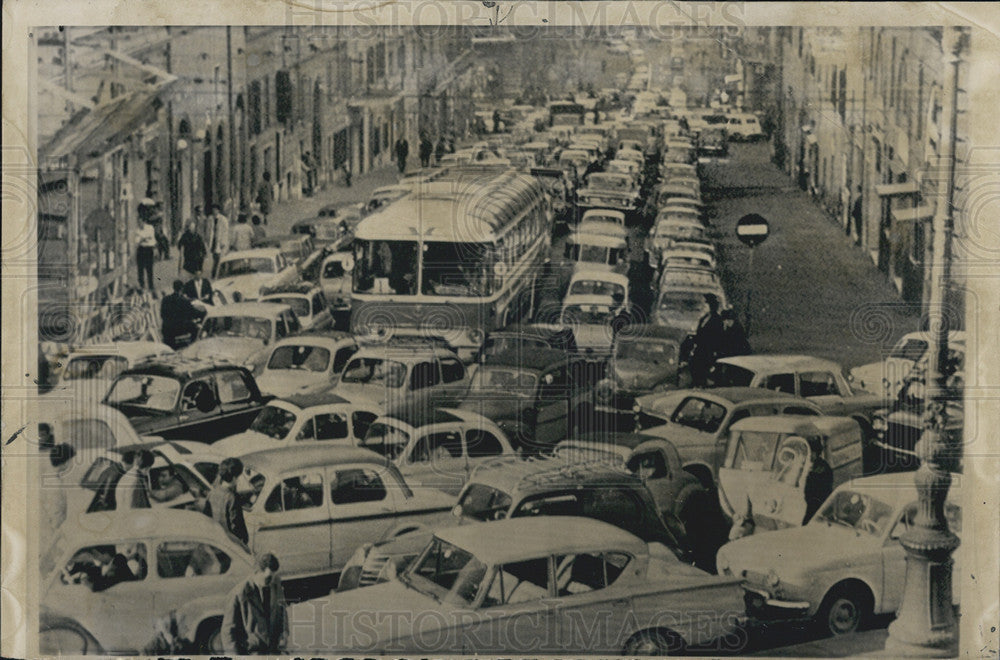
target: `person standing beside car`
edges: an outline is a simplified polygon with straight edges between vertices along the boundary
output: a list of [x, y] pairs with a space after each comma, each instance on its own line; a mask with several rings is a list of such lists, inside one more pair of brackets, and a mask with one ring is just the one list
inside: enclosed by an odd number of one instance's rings
[[719, 312], [720, 301], [716, 295], [710, 293], [703, 296], [710, 310], [704, 314], [698, 322], [691, 354], [690, 367], [693, 387], [707, 387], [709, 372], [718, 354], [723, 338], [723, 322]]
[[150, 508], [150, 503], [148, 495], [148, 471], [154, 461], [152, 453], [145, 449], [137, 453], [135, 461], [120, 479], [115, 489], [116, 509], [122, 510], [137, 508]]
[[248, 223], [246, 214], [241, 213], [237, 219], [237, 224], [230, 230], [230, 248], [234, 251], [242, 251], [251, 249], [253, 231]]
[[818, 510], [823, 503], [830, 495], [833, 489], [833, 474], [831, 466], [823, 457], [824, 449], [824, 442], [820, 437], [814, 436], [808, 439], [811, 457], [811, 467], [805, 479], [803, 494], [806, 502], [806, 509], [802, 524], [806, 524]]
[[184, 286], [182, 291], [187, 297], [193, 301], [199, 301], [205, 304], [213, 304], [213, 289], [208, 279], [203, 276], [200, 270], [193, 273], [193, 277]]
[[198, 233], [195, 221], [191, 220], [178, 240], [177, 245], [181, 253], [178, 276], [181, 269], [193, 276], [202, 269], [207, 252], [204, 240]]
[[213, 208], [212, 218], [210, 223], [211, 231], [209, 242], [211, 249], [213, 259], [212, 276], [215, 277], [217, 272], [219, 262], [222, 256], [226, 254], [229, 250], [230, 243], [229, 222], [228, 218], [222, 214], [221, 206], [215, 204]]
[[271, 553], [265, 553], [258, 558], [256, 568], [251, 576], [239, 584], [229, 593], [222, 623], [221, 632], [224, 648], [227, 653], [240, 655], [253, 654], [274, 654], [280, 652], [288, 639], [288, 616], [281, 580], [276, 574], [280, 566], [276, 557]]
[[220, 465], [218, 477], [208, 496], [205, 513], [214, 519], [230, 533], [244, 543], [248, 543], [249, 536], [245, 521], [243, 510], [238, 498], [236, 490], [236, 480], [243, 471], [243, 464], [238, 458], [225, 458]]
[[180, 347], [179, 339], [187, 334], [192, 341], [198, 332], [198, 323], [206, 314], [206, 310], [197, 308], [183, 292], [184, 285], [181, 280], [175, 280], [173, 284], [173, 293], [164, 297], [161, 302], [161, 317], [163, 342], [175, 350]]

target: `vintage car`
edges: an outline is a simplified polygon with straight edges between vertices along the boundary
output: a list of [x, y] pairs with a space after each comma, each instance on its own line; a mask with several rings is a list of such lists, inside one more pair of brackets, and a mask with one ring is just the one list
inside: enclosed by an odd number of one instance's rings
[[351, 306], [351, 272], [354, 266], [354, 258], [352, 252], [335, 252], [325, 257], [320, 268], [318, 282], [333, 311], [341, 313], [349, 311]]
[[[918, 365], [928, 359], [930, 343], [933, 339], [933, 334], [927, 331], [906, 333], [893, 347], [883, 361], [860, 366], [851, 370], [851, 383], [855, 388], [881, 395], [887, 400], [894, 399], [902, 387], [907, 377]], [[965, 348], [965, 333], [961, 331], [950, 331], [948, 341], [950, 350], [955, 351], [955, 357], [964, 358]]]
[[592, 371], [583, 360], [563, 350], [515, 346], [506, 351], [487, 356], [476, 369], [467, 393], [459, 406], [462, 410], [470, 410], [496, 422], [515, 446], [533, 453], [546, 450], [568, 434], [571, 423], [569, 413], [575, 406], [575, 402], [591, 384]]
[[454, 497], [430, 488], [411, 490], [397, 469], [382, 456], [366, 449], [320, 443], [306, 443], [298, 446], [254, 452], [240, 456], [246, 471], [238, 480], [237, 489], [246, 498], [245, 513], [251, 547], [256, 555], [271, 551], [280, 559], [282, 576], [289, 578], [338, 573], [354, 551], [361, 544], [440, 524], [449, 518]]
[[370, 426], [380, 413], [377, 408], [364, 402], [353, 403], [327, 392], [322, 394], [299, 394], [269, 401], [262, 409], [246, 431], [223, 438], [212, 445], [213, 451], [229, 456], [270, 449], [286, 448], [306, 442], [320, 442], [354, 447], [364, 438]]
[[534, 323], [532, 324], [515, 324], [487, 333], [480, 351], [476, 354], [474, 362], [482, 362], [485, 358], [511, 350], [517, 349], [521, 350], [534, 348], [562, 350], [574, 354], [577, 350], [575, 338], [572, 328], [567, 327], [556, 324]]
[[717, 273], [713, 270], [687, 267], [663, 268], [657, 286], [660, 291], [675, 288], [683, 288], [688, 286], [716, 288], [721, 290], [721, 283]]
[[585, 211], [580, 220], [581, 227], [586, 223], [593, 221], [611, 223], [624, 228], [626, 218], [624, 212], [603, 208], [598, 208]]
[[453, 351], [430, 343], [394, 340], [391, 344], [365, 344], [348, 362], [332, 392], [354, 402], [367, 399], [375, 403], [386, 414], [408, 409], [418, 409], [454, 405], [463, 397], [469, 382], [465, 367]]
[[724, 459], [731, 426], [742, 419], [757, 416], [790, 415], [817, 416], [822, 414], [815, 404], [797, 396], [757, 388], [741, 387], [708, 389], [691, 389], [649, 394], [635, 399], [636, 425], [646, 433], [670, 440], [680, 453], [686, 469], [699, 478], [707, 488], [715, 488], [718, 468]]
[[336, 382], [347, 361], [357, 352], [358, 347], [352, 335], [342, 332], [330, 331], [322, 334], [301, 334], [280, 340], [254, 364], [254, 374], [260, 391], [264, 394], [281, 397], [296, 394], [306, 394], [329, 390]]
[[707, 235], [705, 227], [696, 217], [674, 215], [661, 218], [654, 226], [647, 241], [647, 248], [650, 252], [650, 264], [655, 267], [661, 267], [661, 253], [671, 247], [674, 243], [693, 240], [705, 240]]
[[404, 197], [412, 192], [412, 185], [402, 184], [395, 184], [378, 188], [372, 192], [367, 201], [361, 204], [360, 208], [361, 216], [365, 217], [386, 206]]
[[615, 332], [614, 320], [622, 310], [627, 309], [624, 302], [609, 300], [607, 296], [585, 295], [567, 295], [563, 301], [559, 323], [573, 327], [579, 350], [595, 356], [609, 357], [612, 349]]
[[111, 387], [103, 402], [124, 414], [138, 434], [160, 436], [166, 439], [190, 439], [208, 443], [247, 429], [265, 403], [250, 372], [242, 366], [176, 356], [129, 369], [121, 373]]
[[262, 361], [272, 345], [277, 341], [300, 332], [301, 325], [292, 307], [287, 304], [275, 302], [242, 302], [211, 308], [202, 322], [197, 339], [178, 353], [183, 357], [197, 359], [224, 359], [253, 368]]
[[625, 275], [605, 270], [600, 267], [589, 267], [585, 265], [581, 265], [574, 270], [567, 289], [566, 299], [574, 298], [578, 296], [597, 297], [604, 299], [606, 303], [612, 303], [617, 299], [623, 305], [629, 305], [629, 281]]
[[289, 234], [268, 235], [254, 240], [253, 247], [265, 249], [270, 248], [278, 249], [287, 263], [297, 267], [310, 255], [314, 252], [316, 248], [312, 237], [309, 233], [293, 233]]
[[675, 328], [685, 332], [694, 333], [702, 316], [709, 311], [705, 297], [706, 293], [714, 295], [720, 300], [720, 306], [723, 310], [728, 307], [725, 294], [721, 286], [677, 285], [662, 289], [652, 313], [654, 324]]
[[291, 228], [292, 233], [309, 235], [317, 247], [324, 245], [339, 245], [350, 237], [349, 228], [359, 219], [355, 206], [341, 207], [332, 204], [322, 207], [319, 211], [317, 216], [296, 221]]
[[107, 651], [101, 646], [99, 641], [81, 624], [74, 617], [52, 614], [46, 607], [40, 607], [38, 633], [38, 651], [43, 656], [61, 656], [106, 655]]
[[710, 376], [711, 381], [718, 387], [758, 387], [798, 395], [816, 404], [824, 414], [853, 417], [861, 426], [866, 438], [872, 438], [872, 414], [885, 404], [879, 395], [853, 390], [841, 366], [832, 361], [810, 356], [795, 355], [759, 354], [722, 358], [716, 362]]
[[81, 402], [99, 402], [107, 392], [110, 385], [121, 371], [146, 361], [173, 354], [173, 349], [163, 343], [148, 341], [120, 341], [110, 345], [86, 346], [77, 348], [61, 361], [63, 366], [58, 374], [58, 381], [50, 391], [43, 395], [41, 401], [43, 406], [56, 405], [70, 399]]
[[302, 331], [321, 331], [331, 329], [333, 325], [333, 319], [331, 307], [322, 289], [316, 283], [302, 282], [271, 287], [266, 287], [261, 290], [260, 302], [285, 304], [289, 306], [295, 314]]
[[747, 534], [805, 524], [806, 505], [804, 489], [806, 478], [812, 466], [809, 441], [815, 438], [823, 444], [823, 458], [832, 470], [834, 487], [863, 474], [863, 439], [859, 423], [852, 418], [827, 416], [811, 417], [777, 415], [742, 419], [731, 426], [725, 457], [719, 469], [719, 500], [724, 513], [742, 527], [739, 533]]
[[660, 173], [666, 181], [674, 176], [698, 178], [697, 165], [675, 162], [664, 162], [660, 167]]
[[[568, 446], [564, 453], [527, 460], [511, 456], [493, 459], [478, 466], [460, 494], [453, 510], [452, 524], [476, 524], [509, 518], [536, 516], [577, 516], [602, 520], [634, 534], [647, 542], [661, 543], [683, 559], [689, 559], [691, 553], [685, 542], [683, 529], [673, 513], [673, 500], [666, 509], [659, 508], [648, 482], [622, 471], [625, 464], [617, 454], [599, 456], [588, 446], [586, 454]], [[431, 531], [408, 533], [379, 543], [360, 546], [344, 569], [337, 587], [338, 592], [394, 579], [426, 545], [433, 535]], [[668, 478], [654, 480], [668, 496], [675, 484]]]
[[222, 293], [228, 301], [249, 301], [258, 298], [263, 287], [272, 286], [299, 281], [300, 275], [294, 263], [288, 261], [279, 248], [258, 248], [249, 250], [230, 252], [221, 258], [213, 288]]
[[253, 558], [245, 545], [227, 533], [217, 522], [199, 512], [164, 509], [132, 509], [113, 514], [96, 513], [70, 519], [59, 529], [52, 544], [41, 555], [39, 569], [42, 579], [40, 604], [53, 614], [72, 617], [89, 630], [108, 654], [138, 655], [154, 637], [152, 622], [178, 610], [185, 625], [185, 634], [205, 653], [222, 652], [219, 631], [228, 592], [252, 573]]
[[717, 266], [714, 255], [701, 249], [688, 249], [675, 244], [662, 251], [660, 258], [661, 262], [660, 267], [665, 269], [668, 268], [696, 268], [710, 270], [715, 270]]
[[[652, 544], [607, 523], [587, 518], [542, 516], [497, 521], [486, 525], [467, 525], [439, 530], [416, 560], [394, 581], [293, 605], [289, 611], [292, 633], [286, 652], [294, 654], [342, 652], [447, 654], [548, 653], [590, 653], [642, 655], [682, 652], [688, 645], [703, 644], [735, 631], [734, 609], [740, 602], [736, 579], [713, 576], [683, 562], [662, 545]], [[391, 621], [375, 614], [388, 611], [396, 612]], [[584, 623], [597, 617], [602, 624], [593, 628]], [[376, 617], [365, 624], [359, 614]], [[664, 609], [677, 614], [664, 618]]]
[[767, 137], [762, 130], [760, 122], [756, 115], [748, 113], [728, 113], [727, 118], [726, 129], [730, 140], [735, 141], [758, 141], [763, 140]]
[[411, 486], [435, 488], [451, 494], [459, 493], [473, 468], [490, 457], [517, 454], [503, 431], [489, 419], [469, 410], [438, 408], [429, 410], [421, 409], [379, 417], [370, 426], [366, 434], [355, 444], [384, 456], [393, 463]]
[[587, 177], [585, 187], [577, 192], [577, 204], [578, 210], [593, 208], [607, 208], [621, 211], [628, 215], [636, 211], [639, 204], [639, 189], [632, 174], [598, 173], [594, 172]]
[[[905, 577], [906, 552], [898, 541], [912, 524], [917, 512], [917, 493], [912, 474], [894, 474], [860, 478], [847, 482], [834, 491], [807, 525], [737, 539], [721, 547], [717, 559], [720, 574], [743, 579], [747, 615], [759, 620], [790, 619], [812, 619], [821, 631], [834, 635], [854, 632], [874, 614], [896, 613], [902, 601]], [[961, 536], [960, 493], [954, 482], [943, 510], [951, 533]], [[958, 565], [961, 557], [956, 553], [955, 575], [961, 575]], [[957, 588], [952, 595], [955, 603], [960, 602]]]

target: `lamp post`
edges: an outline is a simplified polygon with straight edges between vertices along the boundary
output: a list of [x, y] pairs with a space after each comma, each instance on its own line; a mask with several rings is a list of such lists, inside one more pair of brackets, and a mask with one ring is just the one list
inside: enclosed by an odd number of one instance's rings
[[929, 312], [933, 337], [927, 375], [928, 402], [924, 415], [924, 432], [917, 446], [922, 463], [914, 476], [919, 498], [917, 511], [911, 526], [899, 540], [906, 551], [906, 568], [904, 592], [897, 619], [890, 625], [885, 650], [895, 656], [954, 657], [958, 652], [958, 629], [952, 603], [952, 554], [959, 544], [957, 536], [949, 530], [943, 507], [952, 481], [950, 473], [956, 466], [960, 442], [947, 431], [948, 359], [948, 315], [944, 309], [950, 276], [953, 225], [952, 204], [954, 193], [958, 76], [964, 37], [958, 28], [946, 28], [941, 36], [946, 78], [943, 97], [941, 162], [944, 180], [939, 184], [934, 229]]

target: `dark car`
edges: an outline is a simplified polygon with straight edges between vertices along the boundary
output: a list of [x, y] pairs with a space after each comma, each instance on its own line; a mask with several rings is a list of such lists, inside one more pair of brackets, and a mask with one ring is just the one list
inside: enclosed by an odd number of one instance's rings
[[269, 397], [262, 396], [250, 371], [241, 366], [207, 360], [173, 357], [144, 364], [124, 371], [116, 378], [103, 402], [117, 409], [127, 417], [139, 435], [161, 436], [165, 439], [189, 439], [209, 443], [227, 436], [246, 430]]
[[486, 357], [474, 373], [468, 393], [458, 408], [474, 411], [494, 421], [508, 436], [514, 444], [530, 452], [546, 451], [570, 432], [570, 411], [589, 386], [594, 384], [584, 361], [564, 351], [547, 348], [515, 348]]
[[490, 356], [515, 349], [548, 348], [575, 353], [577, 348], [574, 332], [571, 327], [549, 324], [514, 324], [500, 330], [493, 331], [487, 334], [475, 361], [480, 361]]

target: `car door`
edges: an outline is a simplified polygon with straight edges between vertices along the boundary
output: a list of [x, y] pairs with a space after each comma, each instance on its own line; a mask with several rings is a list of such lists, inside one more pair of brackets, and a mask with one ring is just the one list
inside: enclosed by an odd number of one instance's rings
[[565, 650], [552, 635], [552, 624], [556, 610], [552, 598], [552, 556], [542, 556], [495, 567], [483, 592], [480, 606], [461, 635], [462, 653], [493, 654], [518, 653], [553, 653]]
[[248, 428], [260, 411], [261, 401], [255, 384], [249, 375], [238, 369], [224, 369], [216, 372], [215, 376], [221, 407], [218, 438], [224, 437], [244, 431]]
[[208, 594], [226, 594], [233, 586], [235, 581], [231, 571], [239, 571], [243, 566], [234, 563], [233, 558], [225, 551], [214, 544], [197, 539], [179, 538], [175, 540], [158, 540], [151, 565], [156, 565], [151, 589], [154, 593], [154, 611], [158, 614], [176, 610], [195, 598]]
[[411, 370], [407, 384], [408, 394], [406, 404], [409, 409], [416, 410], [434, 406], [435, 387], [440, 383], [440, 373], [436, 362], [431, 360], [417, 362]]
[[392, 482], [388, 483], [383, 469], [371, 464], [330, 466], [327, 470], [331, 504], [330, 509], [329, 543], [331, 550], [331, 568], [339, 571], [361, 544], [380, 540], [397, 518], [395, 495]]
[[311, 306], [312, 318], [311, 329], [316, 330], [326, 330], [332, 327], [333, 321], [331, 309], [323, 293], [321, 292], [315, 292], [311, 298]]
[[799, 373], [797, 378], [799, 391], [799, 395], [813, 402], [827, 415], [842, 415], [845, 411], [845, 402], [838, 389], [836, 375], [830, 371], [819, 370]]
[[251, 547], [255, 555], [271, 552], [280, 557], [283, 575], [290, 576], [321, 572], [331, 569], [330, 501], [326, 493], [323, 468], [310, 468], [282, 475], [277, 482], [270, 485], [259, 513], [258, 525], [252, 536]]
[[461, 361], [454, 357], [448, 357], [440, 358], [439, 363], [441, 375], [441, 387], [442, 391], [439, 401], [441, 406], [452, 406], [457, 405], [465, 394], [467, 389], [466, 370]]
[[571, 393], [565, 365], [561, 365], [549, 371], [542, 374], [539, 380], [535, 406], [537, 411], [534, 439], [538, 444], [551, 446], [566, 437], [568, 428], [568, 416]]
[[632, 599], [626, 589], [614, 585], [632, 561], [631, 555], [620, 552], [583, 552], [555, 556], [556, 595], [555, 608], [552, 614], [552, 630], [566, 650], [585, 650], [589, 653], [620, 654], [628, 635], [630, 620], [633, 620]]
[[432, 430], [421, 433], [409, 447], [400, 464], [400, 470], [411, 487], [435, 488], [456, 495], [464, 483], [468, 472], [468, 467], [461, 428], [455, 425], [447, 428], [436, 427]]

